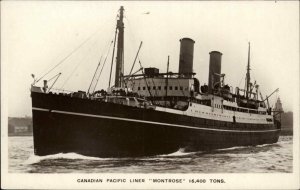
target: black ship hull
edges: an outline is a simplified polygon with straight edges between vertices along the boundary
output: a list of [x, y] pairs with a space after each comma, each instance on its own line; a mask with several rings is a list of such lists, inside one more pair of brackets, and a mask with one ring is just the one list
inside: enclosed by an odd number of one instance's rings
[[118, 157], [145, 156], [167, 154], [174, 152], [181, 148], [190, 151], [207, 150], [232, 147], [237, 146], [249, 146], [253, 145], [277, 143], [280, 131], [274, 124], [245, 124], [212, 120], [147, 109], [81, 98], [69, 97], [69, 96], [32, 92], [33, 122], [34, 148], [35, 154], [39, 156], [60, 153], [75, 152], [83, 155], [101, 157]]

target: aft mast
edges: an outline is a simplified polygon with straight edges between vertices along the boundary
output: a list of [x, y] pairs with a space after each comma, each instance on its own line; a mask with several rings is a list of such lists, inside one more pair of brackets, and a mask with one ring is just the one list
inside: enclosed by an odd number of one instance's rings
[[115, 87], [123, 87], [123, 82], [122, 78], [124, 73], [124, 31], [123, 14], [124, 10], [123, 6], [121, 6], [120, 11], [119, 18], [117, 22], [118, 37], [117, 50], [116, 64], [115, 81]]
[[247, 101], [249, 99], [249, 95], [250, 81], [250, 42], [248, 42], [248, 62], [247, 67], [246, 82], [246, 97]]

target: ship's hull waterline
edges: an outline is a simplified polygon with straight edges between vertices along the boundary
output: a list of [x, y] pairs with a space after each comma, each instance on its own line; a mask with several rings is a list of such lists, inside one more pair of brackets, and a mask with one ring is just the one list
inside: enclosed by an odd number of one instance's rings
[[153, 110], [149, 109], [133, 107], [123, 105], [73, 97], [35, 92], [31, 93], [32, 98], [34, 141], [34, 148], [35, 154], [40, 156], [59, 153], [75, 152], [83, 155], [101, 157], [117, 157], [148, 156], [172, 153], [183, 147], [186, 151], [192, 151], [207, 150], [232, 147], [237, 146], [244, 146], [277, 143], [280, 131], [275, 125], [264, 125], [254, 124], [244, 125], [237, 123], [215, 121]]

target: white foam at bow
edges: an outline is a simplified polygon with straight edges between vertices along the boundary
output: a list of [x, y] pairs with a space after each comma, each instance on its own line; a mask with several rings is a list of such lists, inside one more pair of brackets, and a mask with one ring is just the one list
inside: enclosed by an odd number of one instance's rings
[[43, 160], [50, 159], [77, 159], [94, 160], [106, 160], [110, 158], [102, 158], [86, 156], [75, 153], [60, 153], [56, 154], [43, 156], [32, 155], [23, 163], [26, 164], [32, 164], [37, 163]]

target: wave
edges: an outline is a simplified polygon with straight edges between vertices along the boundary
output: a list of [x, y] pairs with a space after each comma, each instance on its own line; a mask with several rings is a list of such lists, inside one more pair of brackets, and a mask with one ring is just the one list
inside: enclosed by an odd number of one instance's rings
[[195, 154], [200, 152], [185, 152], [185, 149], [183, 148], [181, 148], [175, 152], [168, 154], [158, 155], [158, 157], [172, 157], [185, 156]]
[[75, 153], [59, 153], [57, 154], [43, 156], [31, 155], [30, 156], [24, 163], [25, 164], [34, 164], [39, 162], [43, 160], [54, 159], [66, 159], [79, 160], [77, 159], [84, 160], [107, 160], [111, 158], [102, 158], [86, 156]]
[[[152, 160], [176, 157], [183, 157], [195, 155], [199, 155], [203, 153], [225, 153], [230, 154], [230, 152], [232, 152], [251, 148], [260, 148], [272, 146], [277, 145], [277, 147], [279, 143], [274, 143], [276, 144], [267, 144], [252, 146], [239, 146], [221, 149], [216, 149], [211, 152], [202, 151], [192, 152], [186, 152], [184, 148], [181, 148], [174, 152], [169, 154], [164, 154], [147, 157], [135, 157], [113, 158], [102, 158], [98, 157], [86, 156], [80, 154], [74, 153], [61, 153], [50, 155], [43, 156], [39, 156], [32, 154], [30, 156], [23, 164], [28, 165], [38, 163], [44, 160], [55, 160], [59, 159], [80, 160], [85, 160], [106, 161], [114, 161], [135, 160]], [[280, 144], [284, 144], [287, 142], [280, 142]], [[239, 153], [239, 156], [241, 156], [241, 153]], [[252, 149], [251, 152], [255, 151]], [[248, 152], [247, 154], [244, 155], [248, 155]]]
[[254, 145], [250, 146], [252, 145], [248, 146], [238, 146], [227, 148], [219, 149], [214, 150], [216, 151], [220, 151], [235, 150], [243, 149], [256, 148], [260, 148], [273, 146], [277, 146], [281, 144], [290, 144], [290, 142], [276, 142], [278, 143], [268, 144]]
[[222, 151], [233, 150], [246, 149], [244, 148], [255, 147], [253, 146], [237, 146], [233, 147], [220, 149], [215, 149], [215, 151]]
[[275, 146], [281, 143], [274, 143], [272, 144], [264, 144], [253, 146], [256, 147], [261, 148], [264, 147]]
[[110, 161], [117, 160], [119, 161], [124, 160], [148, 160], [155, 159], [163, 157], [173, 157], [184, 156], [194, 154], [198, 152], [184, 152], [184, 148], [183, 150], [182, 148], [177, 151], [169, 154], [158, 155], [149, 157], [134, 157], [114, 158], [103, 158], [97, 157], [85, 156], [80, 154], [74, 153], [61, 153], [50, 155], [42, 156], [38, 156], [33, 154], [23, 163], [27, 165], [38, 163], [44, 160], [55, 160], [60, 159], [79, 160], [88, 160], [103, 161], [112, 160]]

